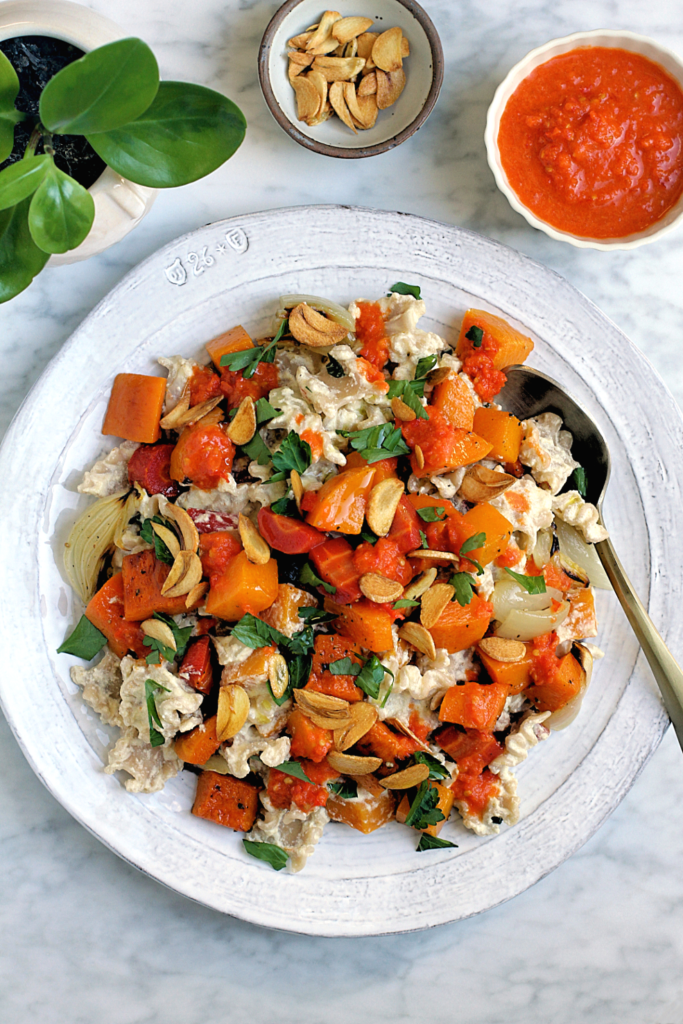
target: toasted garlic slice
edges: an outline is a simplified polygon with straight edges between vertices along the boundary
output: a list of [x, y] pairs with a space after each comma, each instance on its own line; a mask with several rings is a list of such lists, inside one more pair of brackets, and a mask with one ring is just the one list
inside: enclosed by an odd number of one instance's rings
[[413, 451], [417, 465], [421, 469], [423, 469], [425, 464], [424, 456], [421, 447], [418, 445], [416, 445]]
[[386, 789], [391, 789], [402, 790], [411, 788], [419, 785], [429, 777], [429, 766], [425, 764], [414, 764], [403, 770], [392, 774], [380, 780], [380, 785]]
[[[225, 417], [223, 410], [219, 408], [213, 408], [206, 414], [201, 417], [202, 418], [187, 425], [198, 426], [205, 428], [212, 425], [217, 425], [224, 421]], [[213, 399], [210, 401], [214, 404], [222, 399]]]
[[320, 108], [320, 100], [318, 91], [312, 81], [306, 76], [300, 75], [295, 77], [290, 81], [295, 91], [297, 100], [297, 118], [301, 121], [307, 121], [316, 116]]
[[526, 657], [527, 649], [523, 642], [512, 639], [508, 639], [496, 637], [489, 637], [479, 641], [478, 648], [491, 658], [497, 661], [513, 663], [522, 661]]
[[298, 509], [300, 509], [304, 491], [300, 475], [297, 470], [293, 469], [290, 475], [290, 481], [295, 501]]
[[382, 604], [398, 600], [403, 595], [403, 588], [401, 584], [376, 573], [367, 573], [359, 578], [359, 586], [363, 595], [371, 601]]
[[330, 718], [325, 715], [321, 715], [311, 712], [306, 712], [306, 716], [314, 724], [321, 728], [333, 731], [339, 730], [343, 731], [351, 725], [352, 721], [351, 717], [344, 719], [338, 719]]
[[193, 520], [186, 510], [175, 504], [168, 502], [160, 510], [162, 515], [176, 523], [180, 530], [183, 544], [183, 550], [196, 552], [199, 545], [199, 534]]
[[403, 597], [410, 600], [415, 600], [420, 597], [431, 587], [435, 580], [437, 575], [437, 569], [433, 567], [424, 572], [409, 584], [409, 585], [404, 591]]
[[408, 553], [407, 557], [412, 558], [421, 558], [427, 560], [439, 560], [455, 562], [460, 562], [460, 556], [454, 553], [429, 549], [417, 549]]
[[410, 422], [416, 419], [416, 412], [408, 406], [400, 397], [394, 397], [391, 401], [391, 408], [395, 418], [406, 422]]
[[365, 67], [365, 60], [360, 57], [344, 57], [321, 56], [314, 58], [313, 69], [319, 71], [329, 82], [348, 81], [354, 78]]
[[373, 94], [368, 96], [358, 97], [358, 105], [363, 117], [362, 124], [360, 121], [358, 126], [365, 130], [372, 128], [377, 120], [378, 110], [376, 99]]
[[384, 72], [395, 72], [402, 68], [402, 30], [398, 27], [393, 27], [380, 34], [375, 41], [372, 48], [372, 58], [376, 66]]
[[287, 45], [300, 50], [305, 49], [307, 44], [313, 35], [313, 31], [307, 31], [289, 39]]
[[[220, 395], [189, 408], [176, 418], [172, 428], [176, 430], [180, 430], [186, 427], [192, 426], [201, 421], [206, 419], [207, 415], [212, 413], [223, 399], [223, 395]], [[220, 422], [223, 417], [223, 412], [218, 409], [216, 415], [217, 417], [216, 422]], [[170, 415], [177, 411], [174, 409]], [[164, 420], [168, 420], [167, 416]]]
[[363, 119], [363, 113], [358, 103], [356, 92], [356, 88], [353, 82], [345, 82], [343, 85], [343, 96], [349, 111], [353, 119], [358, 123], [362, 123]]
[[334, 23], [331, 29], [332, 35], [337, 39], [339, 43], [345, 44], [359, 36], [372, 26], [373, 20], [369, 18], [358, 16], [352, 16], [350, 17], [344, 17]]
[[368, 32], [362, 32], [356, 39], [358, 50], [358, 56], [365, 59], [367, 61], [371, 58], [373, 46], [378, 37], [378, 33]]
[[287, 53], [290, 61], [291, 62], [298, 65], [302, 68], [308, 67], [313, 63], [314, 55], [306, 53], [303, 53], [299, 50], [293, 50]]
[[346, 84], [341, 81], [334, 81], [330, 87], [329, 92], [329, 100], [334, 110], [343, 122], [356, 134], [356, 129], [344, 97], [344, 85]]
[[289, 319], [289, 329], [296, 340], [311, 347], [328, 347], [337, 344], [347, 336], [346, 328], [322, 315], [305, 303], [301, 303], [290, 312]]
[[242, 401], [235, 416], [226, 431], [227, 435], [234, 444], [239, 445], [244, 445], [251, 441], [256, 431], [256, 418], [254, 402], [252, 396], [246, 396]]
[[180, 550], [161, 589], [162, 596], [175, 597], [183, 596], [190, 593], [201, 581], [202, 573], [202, 567], [200, 559], [194, 552]]
[[278, 699], [282, 698], [286, 691], [289, 683], [289, 674], [287, 664], [283, 656], [278, 653], [271, 657], [268, 670], [270, 687], [274, 697]]
[[426, 376], [426, 381], [429, 386], [435, 386], [441, 383], [451, 376], [453, 370], [449, 367], [438, 367], [428, 372]]
[[328, 85], [327, 80], [323, 74], [315, 68], [308, 73], [308, 80], [312, 82], [318, 93], [320, 105], [316, 117], [319, 116], [325, 105], [328, 95]]
[[349, 755], [332, 749], [327, 756], [328, 763], [337, 771], [343, 774], [361, 776], [369, 774], [373, 772], [381, 766], [382, 762], [380, 758], [371, 756], [370, 757]]
[[325, 122], [333, 116], [333, 111], [329, 102], [326, 102], [321, 110], [316, 117], [308, 120], [309, 127], [313, 127]]
[[157, 640], [165, 646], [174, 651], [178, 649], [172, 629], [164, 622], [158, 619], [149, 619], [141, 622], [141, 629], [145, 635]]
[[433, 638], [426, 628], [419, 624], [412, 622], [408, 622], [401, 627], [398, 632], [399, 637], [433, 660], [436, 656], [436, 650]]
[[404, 59], [410, 56], [410, 45], [408, 39], [402, 34], [401, 43], [401, 55], [403, 59]]
[[384, 536], [389, 533], [399, 504], [404, 491], [404, 485], [402, 481], [396, 478], [387, 478], [374, 486], [370, 493], [366, 515], [367, 521], [373, 531], [379, 536]]
[[420, 621], [425, 628], [430, 629], [437, 623], [444, 610], [451, 601], [455, 593], [455, 588], [448, 584], [440, 583], [434, 585], [423, 594], [421, 601]]
[[209, 581], [204, 581], [195, 585], [189, 592], [186, 599], [186, 609], [189, 610], [198, 606], [209, 590]]
[[270, 559], [270, 549], [267, 543], [261, 536], [258, 530], [252, 521], [241, 512], [238, 521], [238, 529], [245, 553], [249, 561], [258, 565], [265, 565]]
[[468, 469], [460, 485], [459, 493], [467, 502], [478, 503], [489, 501], [501, 494], [514, 484], [517, 478], [512, 475], [502, 472], [497, 472], [481, 465], [477, 464]]
[[374, 706], [364, 701], [351, 704], [350, 714], [351, 718], [350, 724], [344, 728], [335, 728], [334, 733], [335, 748], [342, 752], [356, 744], [374, 725], [378, 717], [378, 711]]
[[160, 538], [166, 546], [173, 557], [176, 558], [180, 551], [180, 544], [175, 534], [166, 527], [161, 524], [155, 523], [153, 520], [151, 524], [153, 530]]
[[358, 86], [357, 91], [357, 95], [360, 99], [377, 93], [377, 80], [376, 73], [373, 69], [373, 71], [364, 76]]
[[176, 429], [178, 426], [182, 417], [190, 408], [191, 394], [189, 383], [186, 383], [179, 399], [175, 407], [160, 420], [160, 427], [165, 430]]
[[[319, 23], [317, 28], [309, 39], [307, 40], [306, 47], [309, 52], [315, 48], [325, 43], [325, 42], [331, 34], [332, 26], [343, 17], [336, 11], [325, 11]], [[334, 46], [336, 47], [338, 41], [334, 40]]]
[[296, 689], [293, 694], [296, 703], [304, 713], [310, 713], [324, 716], [330, 719], [345, 720], [350, 717], [350, 706], [348, 701], [315, 691]]
[[401, 69], [388, 73], [378, 69], [377, 74], [377, 105], [380, 110], [386, 109], [392, 105], [399, 98], [406, 84], [405, 72]]
[[220, 742], [233, 738], [243, 727], [247, 719], [250, 708], [250, 701], [247, 693], [240, 685], [230, 685], [220, 688], [218, 698], [216, 730], [217, 737]]

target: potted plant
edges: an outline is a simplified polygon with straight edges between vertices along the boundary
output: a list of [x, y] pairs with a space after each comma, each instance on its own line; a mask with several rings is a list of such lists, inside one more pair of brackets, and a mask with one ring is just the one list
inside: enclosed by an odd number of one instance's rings
[[[48, 81], [40, 95], [39, 110], [22, 157], [0, 170], [0, 302], [8, 301], [28, 286], [53, 254], [67, 254], [81, 245], [91, 230], [95, 214], [95, 201], [86, 187], [55, 164], [55, 139], [82, 136], [113, 173], [148, 190], [187, 184], [211, 172], [232, 156], [243, 140], [247, 122], [239, 108], [222, 94], [191, 83], [160, 81], [157, 62], [150, 48], [139, 38], [123, 38], [99, 47], [64, 67]], [[13, 154], [16, 126], [26, 119], [15, 107], [20, 83], [11, 61], [0, 51], [0, 164]]]

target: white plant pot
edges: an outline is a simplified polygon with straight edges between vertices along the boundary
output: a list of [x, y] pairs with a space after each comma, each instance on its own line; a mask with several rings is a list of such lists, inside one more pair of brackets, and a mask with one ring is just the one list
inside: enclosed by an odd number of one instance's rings
[[[109, 19], [79, 4], [64, 0], [7, 0], [0, 3], [0, 40], [26, 35], [40, 35], [62, 39], [86, 52], [126, 36], [119, 26]], [[130, 182], [107, 167], [89, 189], [95, 203], [95, 216], [92, 228], [84, 242], [77, 248], [66, 253], [51, 256], [48, 267], [69, 264], [97, 255], [126, 236], [150, 210], [156, 197], [157, 190]]]

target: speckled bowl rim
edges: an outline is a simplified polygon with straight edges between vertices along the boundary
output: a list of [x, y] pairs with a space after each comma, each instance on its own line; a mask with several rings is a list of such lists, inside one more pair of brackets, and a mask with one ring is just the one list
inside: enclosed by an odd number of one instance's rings
[[[488, 162], [500, 191], [505, 195], [513, 209], [524, 217], [531, 226], [544, 232], [552, 238], [582, 248], [590, 248], [605, 251], [635, 248], [658, 240], [678, 226], [683, 218], [683, 193], [672, 209], [661, 219], [643, 231], [619, 239], [609, 240], [580, 236], [554, 228], [531, 212], [521, 201], [509, 184], [501, 163], [497, 140], [500, 121], [508, 100], [522, 80], [537, 67], [556, 56], [583, 45], [600, 45], [610, 48], [621, 48], [636, 52], [661, 65], [678, 83], [683, 91], [683, 63], [677, 54], [648, 37], [625, 30], [597, 29], [568, 35], [554, 39], [532, 50], [513, 67], [498, 87], [488, 110], [484, 137]], [[664, 58], [676, 66], [677, 74], [656, 55]]]
[[272, 115], [283, 130], [298, 143], [311, 151], [327, 156], [345, 159], [358, 159], [382, 154], [395, 148], [412, 136], [425, 122], [436, 104], [444, 79], [444, 56], [440, 38], [433, 23], [423, 8], [413, 0], [396, 0], [414, 16], [427, 36], [432, 56], [432, 83], [426, 100], [419, 113], [408, 126], [391, 138], [371, 146], [352, 148], [331, 145], [314, 140], [300, 131], [286, 115], [278, 102], [271, 84], [268, 68], [268, 60], [274, 36], [287, 16], [300, 4], [303, 0], [287, 0], [274, 15], [266, 28], [259, 48], [258, 69], [260, 84], [266, 102]]

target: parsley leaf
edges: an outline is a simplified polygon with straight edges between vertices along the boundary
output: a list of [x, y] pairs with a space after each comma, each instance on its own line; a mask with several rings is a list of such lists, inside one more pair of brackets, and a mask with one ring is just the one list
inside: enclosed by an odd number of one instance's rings
[[270, 451], [263, 440], [259, 431], [257, 430], [252, 439], [248, 443], [241, 446], [242, 450], [252, 461], [256, 461], [259, 465], [266, 466], [271, 460], [271, 455]]
[[433, 836], [428, 833], [423, 833], [416, 849], [419, 852], [424, 852], [432, 849], [451, 848], [457, 848], [458, 844], [455, 844], [450, 841], [441, 838], [437, 836]]
[[276, 770], [277, 770], [306, 782], [311, 783], [312, 780], [308, 777], [299, 761], [291, 760], [290, 761], [286, 761], [276, 766]]
[[193, 630], [193, 626], [180, 627], [171, 616], [163, 613], [154, 612], [153, 617], [165, 623], [172, 630], [176, 644], [176, 657], [182, 658], [185, 652]]
[[305, 626], [304, 628], [294, 633], [292, 637], [288, 639], [286, 645], [289, 651], [295, 655], [308, 655], [313, 651], [314, 645], [314, 634], [311, 626]]
[[426, 522], [435, 522], [443, 520], [445, 517], [445, 506], [430, 507], [428, 506], [417, 510], [418, 515]]
[[[417, 382], [413, 382], [405, 380], [394, 380], [389, 383], [388, 398], [393, 398], [398, 397], [414, 412], [418, 418], [429, 418], [418, 396], [424, 392], [424, 381]], [[421, 384], [419, 388], [414, 385]]]
[[266, 398], [259, 398], [255, 405], [255, 409], [257, 424], [259, 426], [267, 422], [275, 417], [279, 414], [279, 410], [275, 409]]
[[327, 373], [334, 378], [339, 379], [345, 377], [345, 372], [342, 366], [335, 358], [330, 355], [328, 355], [325, 360]]
[[484, 545], [486, 541], [486, 533], [482, 532], [469, 537], [461, 547], [459, 553], [460, 557], [464, 558], [474, 566], [478, 575], [482, 575], [484, 571], [480, 563], [467, 555], [467, 552], [478, 549]]
[[440, 780], [451, 777], [447, 769], [435, 756], [425, 751], [417, 751], [414, 756], [414, 761], [417, 763], [426, 764], [429, 768], [429, 779]]
[[312, 658], [310, 655], [298, 654], [291, 658], [286, 658], [289, 671], [290, 684], [286, 693], [285, 700], [289, 695], [290, 689], [299, 689], [306, 685], [310, 677], [312, 665]]
[[301, 583], [311, 586], [322, 586], [329, 594], [336, 594], [336, 587], [322, 580], [316, 573], [310, 562], [307, 562], [301, 570], [299, 577]]
[[390, 457], [410, 454], [410, 450], [403, 440], [400, 428], [394, 428], [390, 422], [381, 425], [354, 432], [341, 430], [337, 432], [345, 437], [349, 438], [352, 448], [360, 453], [369, 464]]
[[545, 580], [543, 575], [537, 576], [529, 576], [518, 573], [506, 567], [505, 568], [506, 572], [521, 586], [530, 594], [544, 594], [547, 590]]
[[154, 546], [155, 555], [158, 560], [172, 565], [175, 559], [164, 542], [155, 532], [152, 527], [153, 522], [166, 527], [174, 533], [173, 525], [170, 521], [160, 516], [156, 515], [143, 521], [140, 528], [140, 535], [142, 540]]
[[288, 320], [283, 320], [274, 338], [266, 346], [256, 346], [223, 355], [220, 360], [220, 367], [227, 366], [231, 372], [242, 371], [243, 378], [248, 379], [253, 376], [260, 362], [267, 362], [271, 363], [274, 361], [276, 345], [283, 335], [288, 325]]
[[420, 602], [414, 600], [406, 599], [400, 599], [394, 602], [392, 607], [397, 610], [402, 608], [417, 607]]
[[171, 692], [167, 688], [151, 679], [145, 680], [145, 696], [147, 708], [150, 738], [150, 745], [153, 747], [163, 745], [165, 741], [163, 734], [155, 728], [155, 723], [162, 728], [162, 723], [159, 716], [155, 701], [155, 696], [158, 691]]
[[271, 455], [273, 465], [276, 470], [285, 474], [293, 469], [297, 470], [301, 474], [311, 465], [312, 455], [310, 445], [299, 437], [295, 431], [290, 431], [282, 442], [279, 449]]
[[299, 610], [299, 617], [302, 618], [308, 622], [319, 623], [330, 621], [337, 616], [320, 608], [302, 607]]
[[292, 518], [296, 518], [298, 515], [298, 510], [295, 502], [288, 494], [272, 503], [270, 507], [271, 511], [276, 514]]
[[380, 688], [383, 682], [385, 674], [389, 674], [392, 678], [392, 685], [393, 687], [394, 674], [383, 666], [376, 655], [372, 655], [365, 663], [361, 671], [356, 678], [356, 684], [369, 696], [376, 701], [379, 697]]
[[90, 662], [107, 642], [106, 636], [89, 621], [83, 614], [78, 623], [72, 632], [57, 650], [57, 653], [67, 653]]
[[420, 286], [407, 284], [403, 282], [397, 282], [391, 286], [389, 294], [395, 293], [403, 295], [412, 295], [414, 298], [419, 300], [421, 297], [421, 290]]
[[425, 377], [434, 367], [438, 360], [437, 355], [433, 354], [420, 358], [417, 364], [415, 372], [415, 380]]
[[439, 797], [439, 791], [427, 778], [420, 785], [412, 802], [407, 816], [404, 823], [418, 830], [422, 830], [445, 819], [444, 815], [438, 807]]
[[363, 663], [354, 662], [348, 656], [341, 659], [337, 659], [329, 664], [329, 671], [334, 675], [347, 675], [358, 676], [361, 672], [363, 667]]
[[466, 572], [459, 572], [452, 575], [449, 580], [449, 584], [455, 588], [455, 594], [452, 600], [457, 600], [461, 606], [469, 605], [472, 599], [473, 591], [472, 576]]
[[277, 871], [281, 870], [286, 866], [288, 858], [288, 854], [281, 848], [277, 845], [265, 842], [257, 842], [244, 838], [243, 843], [246, 852], [257, 859], [263, 860], [271, 865]]
[[585, 499], [587, 494], [587, 476], [586, 471], [583, 467], [579, 466], [572, 472], [572, 481], [575, 488], [583, 499]]
[[480, 348], [482, 344], [484, 331], [479, 326], [472, 325], [466, 333], [465, 336], [468, 340], [472, 341], [474, 348]]
[[374, 533], [367, 524], [364, 524], [363, 528], [361, 529], [360, 536], [361, 539], [373, 545], [377, 542], [379, 538], [377, 534]]
[[232, 635], [244, 645], [253, 648], [258, 648], [275, 644], [287, 645], [288, 639], [285, 635], [251, 614], [247, 612], [232, 629]]
[[329, 791], [343, 799], [353, 799], [358, 797], [358, 784], [352, 779], [343, 778], [327, 784]]
[[421, 546], [425, 549], [429, 549], [429, 544], [425, 533], [421, 530], [419, 530], [421, 541]]

